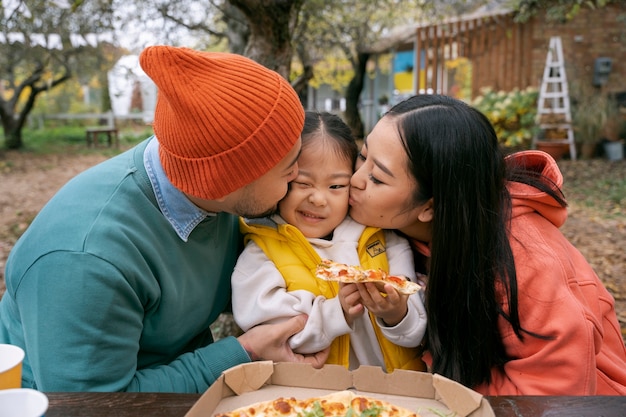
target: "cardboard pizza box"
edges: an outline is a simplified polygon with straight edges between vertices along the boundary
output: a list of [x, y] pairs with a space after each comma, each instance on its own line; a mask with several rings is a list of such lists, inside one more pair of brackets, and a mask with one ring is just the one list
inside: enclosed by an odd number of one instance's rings
[[270, 361], [264, 361], [239, 365], [224, 372], [199, 399], [184, 417], [212, 417], [215, 413], [228, 411], [257, 402], [292, 396], [301, 399], [325, 395], [338, 391], [347, 390], [388, 401], [396, 405], [410, 409], [423, 417], [437, 417], [453, 415], [457, 417], [495, 417], [494, 412], [487, 400], [478, 393], [442, 376], [423, 372], [397, 370], [389, 374], [383, 372], [381, 367], [363, 366], [351, 372], [339, 365], [326, 365], [321, 369], [315, 369], [308, 364], [288, 363], [274, 363]]

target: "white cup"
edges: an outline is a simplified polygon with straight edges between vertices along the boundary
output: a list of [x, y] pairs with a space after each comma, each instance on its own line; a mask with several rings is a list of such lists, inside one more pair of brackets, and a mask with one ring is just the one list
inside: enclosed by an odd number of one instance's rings
[[0, 344], [0, 390], [6, 389], [19, 388], [21, 387], [22, 368], [22, 364], [25, 354], [25, 353], [20, 347], [8, 344]]
[[27, 388], [20, 388], [16, 389], [12, 389], [0, 390], [0, 417], [43, 417], [48, 408], [48, 399], [46, 395], [38, 391]]

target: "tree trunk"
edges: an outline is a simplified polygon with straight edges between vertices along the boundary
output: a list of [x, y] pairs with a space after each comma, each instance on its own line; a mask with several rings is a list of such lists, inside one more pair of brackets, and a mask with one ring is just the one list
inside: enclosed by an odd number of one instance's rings
[[248, 43], [250, 35], [250, 27], [246, 24], [247, 20], [239, 8], [227, 1], [224, 5], [224, 17], [223, 19], [226, 24], [225, 34], [228, 40], [229, 50], [232, 53], [244, 55], [246, 47]]
[[112, 104], [110, 94], [108, 79], [108, 71], [101, 71], [100, 76], [101, 79], [100, 82], [102, 86], [101, 103], [100, 107], [102, 112], [106, 112], [112, 109]]
[[308, 99], [308, 88], [310, 80], [314, 77], [313, 65], [305, 65], [304, 70], [302, 75], [292, 82], [292, 86], [298, 95], [304, 107], [306, 107]]
[[367, 62], [371, 54], [363, 52], [357, 54], [357, 62], [353, 62], [354, 76], [350, 81], [346, 90], [346, 109], [344, 113], [346, 123], [350, 126], [353, 136], [357, 139], [362, 139], [364, 136], [364, 128], [359, 109], [359, 99], [364, 86], [364, 82]]
[[22, 137], [21, 132], [21, 128], [15, 123], [10, 123], [7, 127], [7, 123], [3, 123], [3, 126], [5, 138], [5, 149], [21, 149], [23, 145]]
[[26, 122], [28, 116], [34, 107], [36, 99], [39, 94], [64, 82], [71, 78], [71, 73], [66, 66], [66, 72], [46, 85], [36, 85], [41, 78], [41, 73], [36, 73], [32, 75], [28, 83], [24, 83], [15, 94], [19, 97], [21, 92], [25, 90], [24, 86], [28, 86], [29, 92], [22, 104], [19, 112], [16, 112], [17, 105], [15, 100], [4, 101], [0, 97], [0, 116], [5, 134], [5, 147], [9, 149], [20, 149], [23, 145], [21, 132]]
[[299, 12], [304, 0], [287, 1], [229, 0], [232, 5], [240, 9], [249, 22], [250, 34], [244, 55], [265, 66], [277, 72], [287, 79], [289, 79], [290, 68], [293, 51], [291, 40], [294, 29], [296, 25]]

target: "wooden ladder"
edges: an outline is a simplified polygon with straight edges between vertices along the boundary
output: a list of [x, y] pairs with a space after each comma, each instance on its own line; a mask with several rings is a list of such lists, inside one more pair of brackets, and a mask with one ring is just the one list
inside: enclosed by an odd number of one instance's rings
[[535, 149], [538, 141], [549, 141], [545, 136], [548, 131], [559, 132], [563, 137], [549, 140], [550, 143], [569, 144], [570, 158], [576, 160], [576, 149], [572, 125], [571, 110], [567, 79], [564, 64], [562, 45], [560, 37], [551, 37], [545, 65], [541, 87], [539, 92], [537, 120], [540, 128], [540, 134], [533, 137], [532, 148]]

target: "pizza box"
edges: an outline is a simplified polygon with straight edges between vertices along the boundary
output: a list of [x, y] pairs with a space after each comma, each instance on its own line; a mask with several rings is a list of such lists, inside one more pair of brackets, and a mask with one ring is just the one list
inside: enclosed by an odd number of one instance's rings
[[491, 417], [496, 416], [488, 401], [478, 393], [442, 376], [425, 372], [398, 370], [388, 374], [379, 367], [364, 366], [352, 371], [338, 365], [326, 365], [318, 370], [307, 364], [293, 363], [274, 363], [269, 360], [238, 365], [224, 372], [199, 399], [184, 417], [212, 417], [215, 413], [224, 412], [262, 401], [271, 400], [281, 397], [293, 397], [301, 399], [325, 395], [338, 391], [351, 390], [358, 394], [378, 398], [409, 409], [424, 417], [454, 416], [459, 417]]

